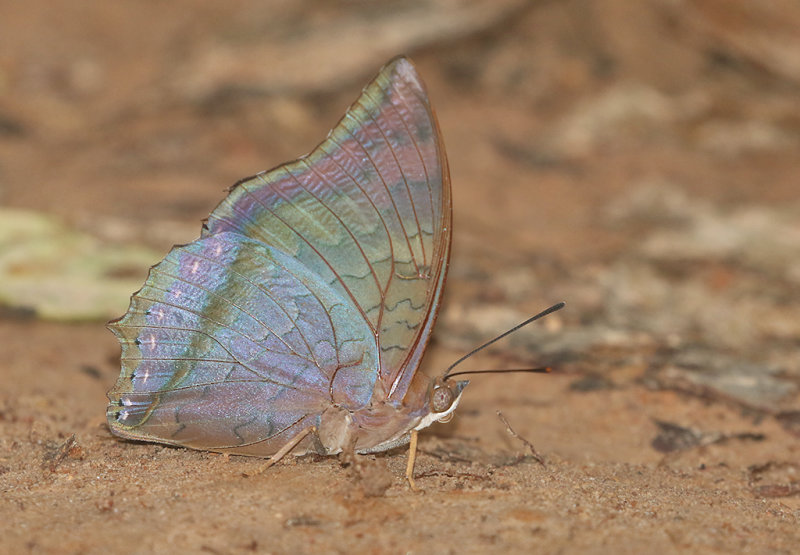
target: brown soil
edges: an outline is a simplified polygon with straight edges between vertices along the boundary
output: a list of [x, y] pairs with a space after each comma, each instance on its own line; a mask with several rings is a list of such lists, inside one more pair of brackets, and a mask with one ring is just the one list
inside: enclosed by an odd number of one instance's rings
[[[311, 150], [380, 65], [400, 51], [411, 55], [428, 85], [447, 144], [454, 187], [454, 249], [443, 311], [424, 367], [433, 375], [474, 345], [554, 302], [566, 299], [568, 307], [469, 363], [472, 368], [551, 365], [552, 375], [475, 376], [453, 421], [422, 433], [416, 473], [420, 494], [404, 484], [405, 449], [362, 458], [358, 472], [335, 458], [293, 457], [258, 475], [262, 461], [123, 441], [112, 437], [105, 424], [105, 395], [119, 372], [119, 346], [100, 320], [60, 323], [47, 319], [32, 301], [5, 303], [0, 313], [0, 553], [323, 552], [327, 553], [796, 552], [800, 543], [800, 229], [800, 155], [800, 8], [793, 2], [718, 1], [414, 2], [202, 3], [181, 0], [168, 3], [29, 2], [0, 4], [0, 200], [5, 208], [44, 212], [108, 245], [141, 244], [161, 252], [198, 236], [200, 220], [215, 206], [230, 183]], [[542, 465], [496, 415], [496, 411], [543, 456]], [[121, 297], [109, 317], [123, 313], [128, 299]], [[143, 281], [147, 267], [127, 269]]]

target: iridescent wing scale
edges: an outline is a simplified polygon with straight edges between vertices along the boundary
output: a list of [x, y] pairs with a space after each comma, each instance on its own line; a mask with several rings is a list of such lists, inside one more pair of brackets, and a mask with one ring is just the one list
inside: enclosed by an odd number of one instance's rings
[[122, 374], [109, 396], [108, 418], [113, 431], [125, 437], [256, 455], [270, 455], [304, 427], [319, 423], [320, 413], [333, 404], [355, 411], [367, 405], [378, 390], [386, 401], [400, 404], [419, 364], [436, 315], [449, 253], [451, 215], [447, 166], [434, 115], [421, 82], [409, 60], [400, 57], [386, 65], [320, 146], [304, 157], [238, 183], [207, 220], [200, 240], [174, 249], [150, 273], [144, 287], [133, 296], [128, 314], [109, 325], [122, 343]]
[[344, 297], [351, 300], [375, 334], [380, 351], [380, 378], [388, 395], [401, 400], [420, 360], [435, 316], [449, 252], [451, 211], [448, 168], [436, 121], [422, 83], [411, 63], [402, 57], [388, 64], [362, 93], [322, 144], [301, 159], [240, 182], [209, 217], [205, 235], [231, 230], [275, 246], [299, 260]]
[[123, 436], [217, 450], [231, 449], [239, 453], [262, 454], [273, 452], [305, 426], [319, 423], [314, 419], [332, 403], [354, 410], [369, 402], [378, 367], [372, 335], [357, 312], [306, 268], [277, 249], [237, 234], [223, 232], [174, 249], [152, 270], [144, 287], [134, 296], [128, 313], [112, 326], [123, 347], [123, 373], [110, 396], [109, 419], [115, 432]]

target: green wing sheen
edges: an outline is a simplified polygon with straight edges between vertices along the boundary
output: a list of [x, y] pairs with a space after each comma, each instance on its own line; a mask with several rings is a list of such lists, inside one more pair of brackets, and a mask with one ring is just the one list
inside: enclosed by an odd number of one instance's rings
[[418, 366], [433, 325], [446, 272], [450, 244], [451, 210], [448, 168], [435, 117], [423, 84], [410, 61], [400, 57], [386, 65], [366, 88], [323, 143], [306, 156], [238, 183], [208, 218], [203, 236], [232, 231], [273, 246], [299, 261], [349, 302], [373, 332], [380, 357], [379, 378], [389, 399], [401, 400]]

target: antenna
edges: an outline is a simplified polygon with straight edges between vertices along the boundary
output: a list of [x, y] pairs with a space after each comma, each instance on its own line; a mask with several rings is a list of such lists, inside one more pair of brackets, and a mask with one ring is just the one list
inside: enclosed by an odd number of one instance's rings
[[534, 321], [544, 317], [563, 308], [566, 303], [562, 301], [552, 306], [519, 324], [478, 347], [460, 358], [448, 367], [442, 379], [445, 380], [457, 375], [484, 373], [497, 373], [520, 372], [543, 373], [551, 372], [549, 368], [518, 369], [498, 370], [487, 370], [465, 371], [451, 374], [451, 371], [457, 366], [470, 357], [498, 341], [515, 332]]

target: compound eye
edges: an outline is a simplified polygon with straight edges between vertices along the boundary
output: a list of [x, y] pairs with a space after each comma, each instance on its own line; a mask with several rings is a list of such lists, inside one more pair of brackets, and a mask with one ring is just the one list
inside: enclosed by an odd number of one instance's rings
[[454, 396], [449, 387], [443, 386], [438, 386], [433, 389], [431, 396], [431, 406], [434, 413], [439, 413], [447, 411], [451, 406], [454, 400]]

